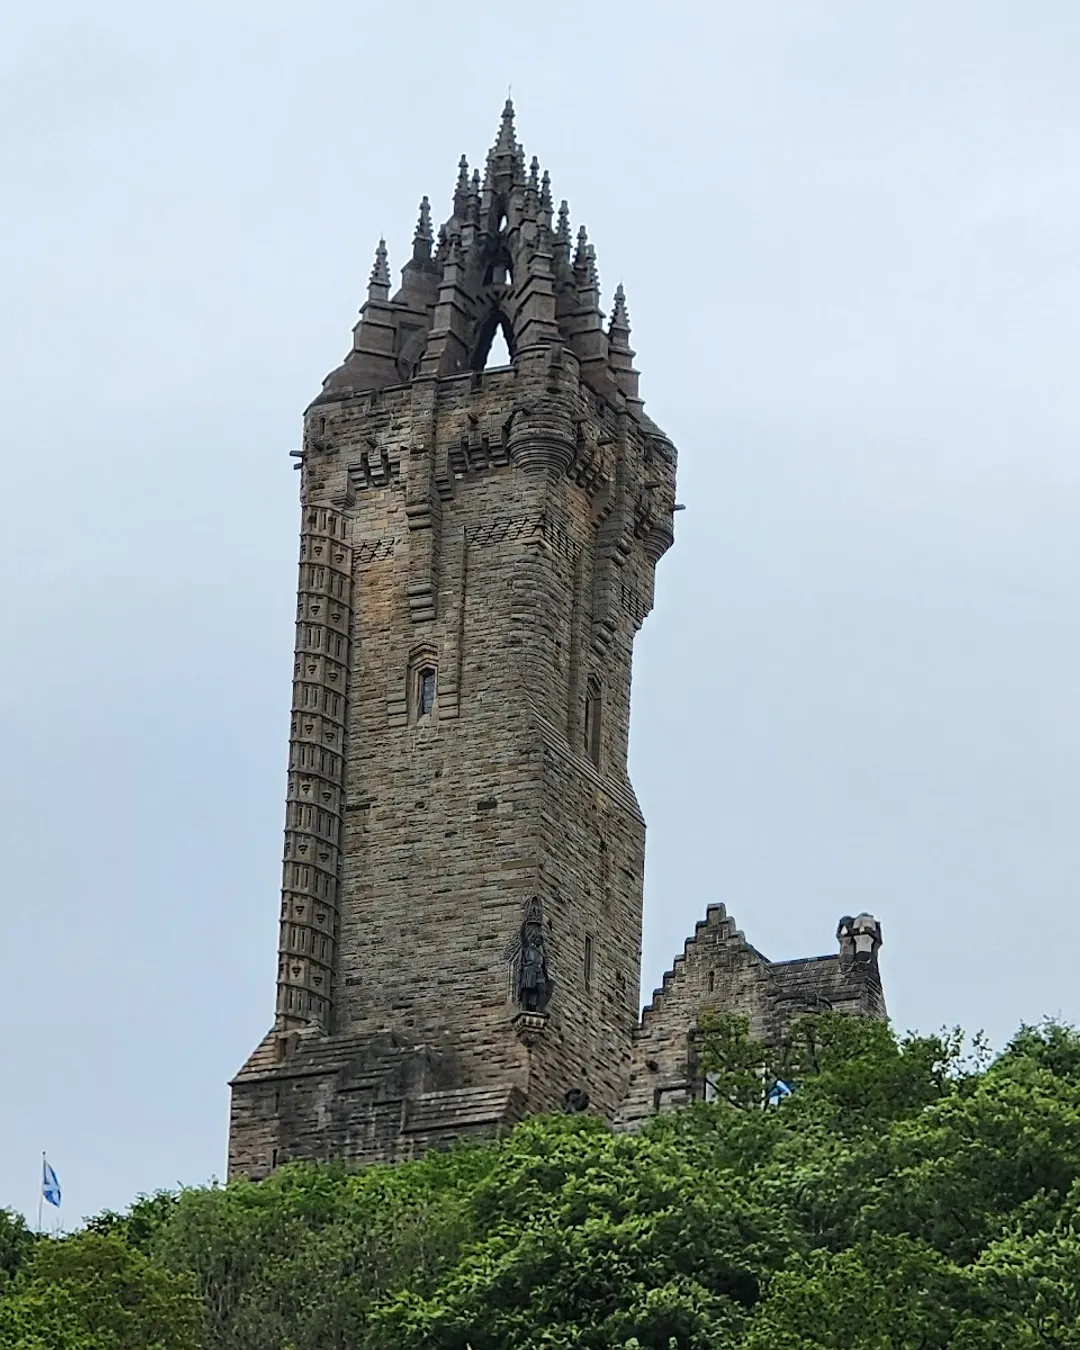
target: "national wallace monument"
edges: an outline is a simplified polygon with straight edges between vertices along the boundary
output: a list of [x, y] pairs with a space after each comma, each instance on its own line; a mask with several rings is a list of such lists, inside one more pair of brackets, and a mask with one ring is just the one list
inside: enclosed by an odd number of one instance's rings
[[[645, 826], [627, 770], [632, 644], [653, 603], [655, 567], [673, 542], [676, 448], [643, 409], [622, 286], [605, 324], [595, 253], [582, 227], [574, 239], [565, 202], [555, 213], [548, 174], [524, 157], [509, 101], [482, 174], [461, 160], [451, 216], [435, 234], [425, 196], [409, 259], [393, 294], [386, 250], [380, 241], [351, 350], [306, 412], [300, 461], [302, 517], [275, 1022], [233, 1081], [228, 1173], [261, 1178], [283, 1161], [339, 1157], [364, 1162], [406, 1159], [459, 1138], [493, 1136], [532, 1112], [592, 1110], [624, 1130], [707, 1092], [695, 1050], [700, 1015], [712, 1009], [746, 1013], [756, 1038], [775, 1039], [794, 1015], [823, 1008], [882, 1018], [878, 923], [868, 914], [841, 919], [832, 955], [773, 963], [747, 942], [721, 904], [712, 904], [639, 1017]], [[496, 329], [503, 330], [511, 364], [486, 367]]]

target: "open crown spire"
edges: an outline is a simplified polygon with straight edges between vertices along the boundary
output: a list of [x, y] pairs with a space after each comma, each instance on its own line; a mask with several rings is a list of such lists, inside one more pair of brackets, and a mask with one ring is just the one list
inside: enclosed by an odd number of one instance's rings
[[483, 366], [493, 331], [503, 329], [512, 355], [538, 345], [567, 348], [580, 361], [583, 378], [615, 402], [623, 400], [640, 416], [637, 375], [630, 362], [625, 299], [617, 292], [610, 325], [604, 322], [596, 254], [583, 225], [572, 239], [568, 205], [563, 201], [554, 220], [551, 176], [535, 155], [528, 158], [516, 132], [514, 102], [507, 98], [481, 175], [463, 154], [458, 162], [450, 215], [435, 229], [428, 197], [421, 202], [411, 256], [402, 271], [402, 284], [392, 296], [384, 241], [380, 242], [353, 348], [343, 365], [328, 377], [325, 390], [376, 388], [407, 381], [421, 373], [442, 377]]

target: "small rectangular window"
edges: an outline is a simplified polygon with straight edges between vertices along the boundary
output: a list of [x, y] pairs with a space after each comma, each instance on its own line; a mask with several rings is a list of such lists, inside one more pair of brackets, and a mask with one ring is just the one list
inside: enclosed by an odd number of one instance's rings
[[422, 668], [418, 675], [418, 689], [417, 708], [419, 716], [426, 716], [431, 714], [434, 707], [436, 687], [436, 671], [431, 668]]
[[589, 679], [586, 692], [584, 732], [584, 748], [595, 765], [599, 766], [601, 751], [601, 732], [602, 698], [601, 687], [597, 679]]

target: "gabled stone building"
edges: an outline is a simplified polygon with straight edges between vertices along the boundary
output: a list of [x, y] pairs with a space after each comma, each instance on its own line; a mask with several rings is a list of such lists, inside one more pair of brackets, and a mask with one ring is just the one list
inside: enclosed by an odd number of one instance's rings
[[[495, 1133], [531, 1112], [588, 1108], [625, 1125], [696, 1094], [692, 1033], [704, 1007], [740, 1007], [769, 1035], [794, 1011], [827, 1005], [882, 1016], [875, 922], [850, 920], [838, 956], [772, 965], [741, 938], [720, 907], [713, 907], [638, 1021], [645, 827], [627, 772], [632, 640], [652, 607], [655, 566], [674, 539], [676, 449], [643, 409], [622, 286], [605, 322], [595, 255], [583, 227], [573, 236], [565, 203], [555, 212], [548, 176], [518, 143], [509, 102], [482, 175], [461, 161], [451, 216], [435, 235], [427, 198], [395, 293], [381, 240], [351, 350], [307, 411], [300, 457], [302, 525], [275, 1023], [232, 1083], [229, 1173], [263, 1176], [282, 1160], [300, 1158], [403, 1159], [462, 1135]], [[501, 329], [511, 362], [491, 369], [486, 358]]]

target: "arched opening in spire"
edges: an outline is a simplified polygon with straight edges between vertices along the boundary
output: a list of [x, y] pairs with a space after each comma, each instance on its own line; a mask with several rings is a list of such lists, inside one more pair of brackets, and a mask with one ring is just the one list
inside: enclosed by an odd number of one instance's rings
[[513, 264], [508, 249], [500, 248], [492, 258], [486, 269], [484, 277], [484, 285], [513, 285]]
[[514, 358], [514, 340], [512, 330], [504, 315], [498, 311], [494, 311], [480, 329], [471, 368], [478, 371], [511, 365]]

